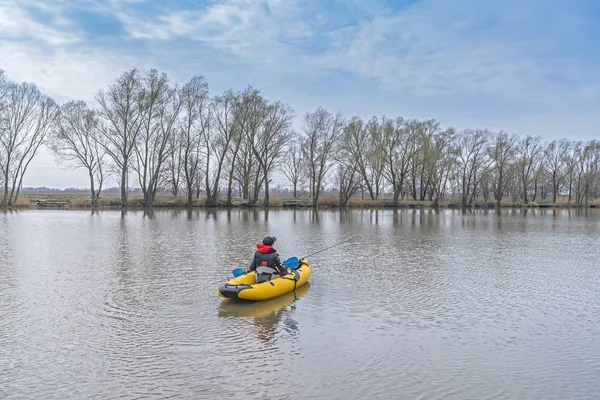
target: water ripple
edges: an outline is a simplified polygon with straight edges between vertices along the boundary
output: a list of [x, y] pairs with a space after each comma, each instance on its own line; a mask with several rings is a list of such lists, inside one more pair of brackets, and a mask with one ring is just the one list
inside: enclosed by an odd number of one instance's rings
[[[319, 211], [212, 210], [168, 211], [145, 215], [140, 212], [20, 212], [0, 216], [0, 254], [0, 399], [57, 398], [127, 399], [166, 398], [230, 398], [327, 399], [337, 398], [484, 399], [532, 399], [595, 398], [599, 391], [600, 347], [596, 338], [600, 332], [597, 264], [600, 214], [577, 215], [568, 210], [548, 213], [515, 211], [503, 213], [413, 210]], [[242, 303], [219, 299], [215, 287], [230, 277], [232, 269], [248, 264], [258, 240], [266, 234], [275, 235], [281, 257], [306, 255], [342, 241], [348, 242], [309, 258], [313, 271], [309, 284], [286, 296], [259, 303]]]

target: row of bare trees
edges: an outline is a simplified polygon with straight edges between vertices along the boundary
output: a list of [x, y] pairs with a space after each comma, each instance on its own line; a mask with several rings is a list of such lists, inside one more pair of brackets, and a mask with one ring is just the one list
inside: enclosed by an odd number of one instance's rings
[[96, 97], [99, 104], [97, 130], [96, 148], [108, 155], [114, 172], [119, 177], [122, 206], [126, 205], [129, 173], [133, 171], [144, 196], [145, 206], [152, 206], [158, 189], [169, 187], [175, 197], [182, 189], [187, 193], [188, 204], [192, 205], [194, 194], [198, 197], [201, 191], [206, 192], [206, 206], [218, 205], [218, 196], [225, 191], [227, 204], [231, 204], [235, 188], [252, 204], [258, 203], [261, 188], [268, 206], [271, 176], [289, 139], [293, 112], [286, 104], [266, 100], [257, 89], [249, 88], [237, 93], [230, 90], [210, 98], [206, 80], [200, 76], [195, 77], [181, 87], [171, 85], [166, 74], [151, 69], [145, 75], [134, 69], [123, 74], [108, 90], [99, 92]]
[[378, 199], [382, 188], [388, 187], [393, 194], [392, 205], [397, 205], [400, 199], [408, 196], [414, 200], [429, 200], [436, 206], [441, 199], [449, 194], [458, 198], [462, 206], [472, 206], [476, 198], [482, 198], [486, 202], [494, 201], [498, 207], [504, 198], [509, 196], [512, 202], [522, 202], [526, 204], [537, 200], [551, 198], [554, 203], [561, 194], [568, 196], [568, 201], [581, 206], [600, 196], [600, 142], [593, 140], [587, 142], [562, 140], [545, 142], [539, 137], [526, 136], [522, 139], [504, 132], [494, 133], [487, 130], [474, 130], [468, 129], [458, 132], [451, 128], [441, 130], [439, 122], [434, 120], [418, 121], [414, 120], [374, 118], [367, 122], [355, 117], [345, 124], [340, 140], [337, 181], [341, 205], [345, 204], [351, 194], [359, 190], [367, 191], [371, 199]]
[[600, 194], [600, 141], [581, 142], [564, 140], [543, 143], [540, 137], [525, 137], [479, 130], [442, 129], [438, 121], [375, 117], [367, 121], [355, 116], [349, 119], [321, 108], [304, 114], [300, 132], [293, 131], [294, 112], [287, 104], [267, 100], [259, 90], [249, 87], [239, 93], [231, 90], [211, 97], [206, 79], [198, 75], [181, 86], [172, 84], [167, 75], [156, 70], [144, 72], [132, 69], [119, 76], [113, 84], [96, 94], [97, 108], [91, 108], [82, 101], [71, 101], [59, 107], [32, 84], [10, 82], [0, 74], [0, 183], [4, 189], [3, 205], [16, 203], [28, 165], [43, 144], [49, 147], [60, 162], [74, 168], [84, 168], [89, 175], [92, 205], [96, 206], [107, 176], [114, 176], [120, 185], [122, 207], [126, 205], [130, 186], [138, 186], [142, 191], [144, 204], [151, 208], [159, 191], [168, 190], [175, 196], [185, 192], [189, 206], [203, 193], [207, 206], [230, 205], [235, 197], [242, 197], [251, 205], [257, 204], [261, 195], [264, 205], [269, 206], [272, 179], [286, 180], [295, 197], [306, 190], [316, 207], [324, 190], [334, 190], [342, 207], [358, 192], [376, 201], [389, 192], [393, 206], [405, 198], [431, 201], [435, 206], [447, 195], [458, 198], [462, 206], [470, 206], [479, 198], [500, 205], [504, 198], [526, 203], [563, 194], [577, 205], [584, 205]]
[[3, 190], [1, 204], [8, 205], [17, 202], [22, 185], [24, 176], [30, 164], [45, 141], [46, 136], [50, 130], [58, 112], [58, 107], [52, 99], [42, 93], [33, 83], [17, 83], [10, 81], [5, 78], [2, 70], [0, 70], [0, 184]]
[[357, 116], [345, 121], [340, 114], [334, 116], [321, 108], [305, 115], [303, 131], [296, 139], [296, 144], [287, 151], [287, 159], [282, 168], [296, 197], [299, 186], [306, 185], [315, 206], [324, 187], [329, 170], [334, 172], [329, 187], [338, 193], [340, 206], [344, 206], [355, 193], [360, 191], [377, 201], [383, 193], [391, 193], [391, 204], [395, 206], [404, 198], [431, 202], [435, 206], [446, 196], [457, 197], [462, 206], [472, 206], [477, 197], [500, 206], [503, 198], [510, 197], [511, 201], [527, 203], [551, 198], [554, 203], [561, 194], [568, 196], [568, 201], [581, 206], [600, 196], [600, 142], [594, 140], [586, 142], [564, 140], [545, 142], [539, 137], [526, 136], [522, 139], [504, 132], [494, 133], [483, 129], [457, 131], [452, 128], [442, 129], [436, 120], [423, 121], [381, 117], [365, 121]]

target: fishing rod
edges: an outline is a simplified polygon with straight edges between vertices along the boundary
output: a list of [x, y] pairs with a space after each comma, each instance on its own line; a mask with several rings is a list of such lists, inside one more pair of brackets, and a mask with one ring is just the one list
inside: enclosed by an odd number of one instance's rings
[[338, 243], [323, 249], [316, 252], [310, 254], [301, 258], [301, 259], [305, 259], [309, 257], [327, 250], [342, 244], [349, 242], [349, 240], [345, 240], [343, 241]]
[[[299, 265], [297, 257], [291, 257], [282, 263], [289, 268], [294, 269], [298, 269]], [[318, 251], [310, 254], [301, 258], [301, 259], [305, 259], [309, 257], [320, 253], [327, 250], [345, 243], [351, 241], [348, 239], [325, 248]], [[234, 278], [246, 273], [243, 268], [238, 268], [233, 271]], [[289, 260], [290, 264], [286, 264]]]

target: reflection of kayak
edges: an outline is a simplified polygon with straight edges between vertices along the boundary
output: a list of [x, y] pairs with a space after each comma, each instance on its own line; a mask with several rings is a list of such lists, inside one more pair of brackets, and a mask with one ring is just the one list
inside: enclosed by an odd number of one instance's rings
[[303, 259], [299, 261], [299, 268], [295, 269], [288, 269], [289, 273], [282, 277], [278, 277], [269, 281], [255, 284], [255, 272], [251, 272], [237, 277], [218, 287], [218, 294], [222, 297], [234, 299], [257, 300], [264, 300], [273, 298], [298, 289], [309, 279], [311, 271], [307, 260]]
[[224, 300], [219, 306], [218, 311], [218, 317], [253, 317], [258, 318], [269, 314], [283, 307], [288, 305], [308, 292], [311, 283], [307, 282], [295, 291], [293, 291], [269, 300], [257, 302], [252, 302], [246, 301], [242, 302], [228, 299]]

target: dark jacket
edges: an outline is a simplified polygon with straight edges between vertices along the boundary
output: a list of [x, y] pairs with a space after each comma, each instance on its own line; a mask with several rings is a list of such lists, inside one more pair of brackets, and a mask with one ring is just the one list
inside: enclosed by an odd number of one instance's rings
[[272, 246], [268, 246], [261, 243], [257, 244], [257, 250], [254, 255], [252, 262], [249, 268], [249, 271], [255, 271], [257, 267], [262, 266], [270, 267], [279, 271], [279, 272], [283, 272], [283, 268], [278, 254]]

